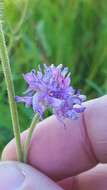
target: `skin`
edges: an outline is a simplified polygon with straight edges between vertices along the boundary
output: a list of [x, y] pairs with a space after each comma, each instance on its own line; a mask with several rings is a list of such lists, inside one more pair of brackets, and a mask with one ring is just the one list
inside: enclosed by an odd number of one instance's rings
[[[107, 188], [107, 131], [107, 96], [103, 96], [103, 97], [89, 101], [85, 103], [86, 109], [84, 113], [80, 115], [80, 119], [73, 121], [65, 120], [66, 127], [63, 126], [62, 123], [57, 120], [55, 116], [50, 117], [43, 121], [38, 124], [33, 134], [31, 142], [29, 146], [28, 157], [28, 164], [34, 167], [33, 168], [27, 165], [24, 165], [26, 180], [30, 175], [30, 180], [24, 181], [25, 186], [24, 188], [20, 188], [17, 190], [25, 190], [29, 189], [30, 185], [33, 184], [31, 190], [36, 189], [36, 185], [41, 181], [37, 180], [42, 176], [41, 182], [38, 186], [40, 190], [44, 189], [45, 190], [61, 190], [59, 189], [68, 190], [106, 190]], [[16, 160], [15, 143], [13, 139], [6, 147], [3, 152], [2, 156], [2, 160]], [[6, 175], [8, 168], [4, 171], [1, 168], [4, 163], [3, 161], [0, 166], [0, 178], [2, 180], [4, 175], [8, 180], [10, 185], [18, 183], [14, 177], [14, 173], [16, 173], [16, 178], [20, 179], [18, 172], [13, 172], [13, 176], [11, 173], [11, 179]], [[20, 165], [20, 168], [23, 168], [23, 164], [16, 162], [11, 162], [11, 168], [14, 168], [16, 164]], [[22, 144], [23, 144], [26, 137], [27, 131], [21, 134]], [[0, 180], [1, 187], [3, 187], [4, 181]], [[13, 188], [6, 188], [6, 190], [9, 190]], [[5, 190], [5, 188], [0, 188], [0, 189]], [[30, 183], [26, 185], [27, 181]], [[36, 174], [36, 178], [34, 177]], [[45, 177], [48, 176], [49, 178]]]

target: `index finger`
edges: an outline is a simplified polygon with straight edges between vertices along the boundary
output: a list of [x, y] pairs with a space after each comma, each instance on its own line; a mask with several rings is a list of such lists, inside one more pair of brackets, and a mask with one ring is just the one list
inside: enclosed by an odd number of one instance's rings
[[[86, 111], [81, 115], [79, 119], [74, 121], [66, 120], [66, 128], [64, 128], [61, 122], [57, 120], [55, 116], [50, 117], [38, 124], [38, 126], [35, 130], [29, 147], [28, 162], [30, 164], [37, 168], [49, 176], [54, 179], [61, 179], [78, 174], [95, 166], [99, 162], [107, 162], [107, 96], [93, 100], [86, 102]], [[3, 153], [3, 157], [5, 160], [12, 159], [16, 159], [15, 149], [15, 145], [14, 140], [8, 144]], [[24, 141], [27, 131], [22, 136], [22, 141]]]

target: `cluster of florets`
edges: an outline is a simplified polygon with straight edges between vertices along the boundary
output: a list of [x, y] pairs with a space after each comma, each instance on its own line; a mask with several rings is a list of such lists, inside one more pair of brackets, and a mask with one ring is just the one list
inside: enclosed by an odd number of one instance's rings
[[41, 119], [42, 118], [46, 109], [51, 109], [53, 113], [54, 114], [60, 119], [66, 118], [73, 119], [77, 119], [79, 114], [85, 110], [85, 108], [82, 104], [82, 103], [85, 99], [85, 95], [81, 95], [79, 91], [75, 91], [70, 85], [71, 81], [70, 73], [68, 73], [68, 68], [63, 68], [62, 64], [56, 67], [53, 65], [48, 66], [44, 64], [43, 69], [39, 66], [38, 71], [33, 70], [29, 73], [24, 74], [23, 76], [28, 85], [28, 88], [23, 97], [17, 96], [15, 98], [16, 102], [23, 102], [28, 107], [32, 107], [34, 112], [38, 113]]

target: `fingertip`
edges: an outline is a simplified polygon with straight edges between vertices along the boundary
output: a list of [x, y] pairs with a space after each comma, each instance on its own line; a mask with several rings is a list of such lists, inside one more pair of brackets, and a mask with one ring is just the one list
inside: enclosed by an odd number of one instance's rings
[[[15, 141], [15, 139], [12, 139], [5, 147], [2, 152], [1, 159], [2, 160], [4, 161], [9, 160], [15, 160], [13, 161], [17, 160], [17, 153], [16, 149], [17, 149]], [[23, 133], [22, 132], [20, 137], [21, 137], [22, 153], [23, 152], [23, 148], [24, 144], [28, 131], [29, 130], [25, 130]]]
[[21, 190], [28, 189], [33, 190], [37, 189], [46, 190], [64, 190], [53, 181], [43, 174], [37, 170], [30, 166], [29, 165], [18, 162], [11, 161], [7, 161], [5, 162], [1, 162], [0, 165], [0, 189], [5, 190], [10, 190], [14, 189]]
[[20, 170], [17, 166], [17, 164], [13, 164], [13, 162], [9, 163], [11, 162], [0, 162], [0, 189], [5, 190], [9, 190], [19, 188], [21, 186], [25, 179], [24, 175], [22, 174]]
[[1, 159], [2, 161], [11, 160], [17, 160], [16, 151], [15, 145], [15, 141], [13, 140], [11, 140], [5, 147], [2, 152]]

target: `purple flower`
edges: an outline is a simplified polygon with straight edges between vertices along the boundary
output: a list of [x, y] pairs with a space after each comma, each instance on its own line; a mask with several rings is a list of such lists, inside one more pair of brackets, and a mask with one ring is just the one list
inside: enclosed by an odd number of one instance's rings
[[21, 102], [25, 103], [25, 105], [29, 107], [29, 106], [33, 108], [33, 111], [39, 114], [40, 118], [43, 118], [44, 111], [49, 108], [52, 110], [53, 114], [54, 114], [60, 119], [67, 118], [72, 119], [76, 119], [78, 118], [78, 114], [84, 111], [86, 109], [85, 108], [82, 104], [82, 102], [87, 98], [83, 95], [81, 95], [79, 91], [76, 92], [70, 85], [71, 80], [70, 79], [70, 73], [68, 73], [68, 68], [63, 68], [62, 64], [56, 67], [54, 65], [48, 66], [44, 64], [44, 68], [43, 69], [39, 66], [37, 74], [34, 69], [29, 73], [24, 74], [23, 76], [28, 85], [28, 89], [24, 92], [25, 96], [22, 97], [18, 96], [15, 97], [16, 102]]

